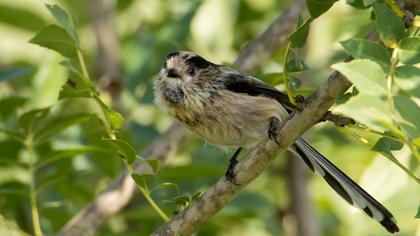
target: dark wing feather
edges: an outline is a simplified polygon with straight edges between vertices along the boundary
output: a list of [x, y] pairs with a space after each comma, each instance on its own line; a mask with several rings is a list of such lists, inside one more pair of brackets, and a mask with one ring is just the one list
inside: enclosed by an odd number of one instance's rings
[[286, 93], [284, 93], [267, 84], [262, 81], [250, 76], [242, 74], [238, 72], [229, 70], [228, 72], [223, 72], [222, 77], [224, 78], [222, 82], [227, 90], [238, 93], [245, 93], [251, 96], [265, 96], [277, 100], [280, 104], [284, 106], [289, 113], [293, 111], [295, 107], [290, 101]]
[[394, 218], [391, 212], [364, 190], [349, 177], [317, 151], [305, 141], [299, 137], [295, 143], [296, 151], [299, 155], [311, 169], [323, 177], [332, 188], [348, 202], [354, 206], [359, 208], [386, 228], [389, 232], [394, 233], [399, 231], [399, 229], [395, 222]]

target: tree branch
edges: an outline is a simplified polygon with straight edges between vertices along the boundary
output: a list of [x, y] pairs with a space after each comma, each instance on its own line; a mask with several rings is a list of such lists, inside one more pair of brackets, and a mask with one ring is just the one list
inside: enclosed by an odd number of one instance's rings
[[[124, 206], [128, 204], [136, 188], [134, 183], [125, 170], [109, 186], [90, 203], [75, 215], [61, 230], [59, 235], [64, 236], [78, 235], [87, 233], [92, 234], [110, 217], [121, 210]], [[252, 41], [240, 54], [235, 62], [239, 69], [248, 73], [253, 72], [257, 68], [273, 54], [275, 50], [287, 40], [287, 36], [293, 31], [296, 24], [297, 16], [299, 12], [306, 11], [303, 0], [294, 1], [288, 9], [269, 26], [266, 31]], [[180, 124], [174, 123], [170, 128], [152, 143], [142, 156], [146, 158], [152, 156], [158, 159], [163, 163], [168, 158], [169, 154], [176, 151], [189, 134]], [[135, 171], [141, 173], [143, 167], [136, 165]], [[253, 62], [259, 65], [254, 67]], [[277, 46], [266, 46], [272, 44]]]
[[212, 217], [235, 197], [247, 184], [253, 180], [274, 160], [276, 156], [284, 151], [301, 135], [307, 130], [317, 123], [334, 103], [336, 99], [348, 89], [352, 84], [337, 72], [333, 72], [330, 76], [306, 101], [304, 109], [295, 113], [280, 127], [277, 139], [279, 143], [278, 145], [267, 138], [250, 151], [246, 157], [236, 165], [234, 172], [236, 173], [235, 178], [236, 185], [228, 181], [223, 177], [206, 191], [201, 198], [194, 202], [186, 209], [173, 217], [169, 222], [158, 229], [153, 235], [174, 235], [179, 232], [182, 235], [189, 235], [193, 233], [198, 229], [200, 225], [207, 221]]

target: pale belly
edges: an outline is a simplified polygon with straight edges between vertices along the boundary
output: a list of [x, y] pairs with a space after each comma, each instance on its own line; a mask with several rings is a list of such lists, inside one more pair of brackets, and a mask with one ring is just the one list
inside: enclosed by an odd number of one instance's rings
[[194, 114], [194, 122], [183, 122], [189, 129], [208, 142], [218, 146], [228, 148], [250, 146], [260, 141], [266, 137], [271, 117], [276, 117], [281, 121], [287, 117], [287, 111], [276, 101], [269, 98], [258, 96], [251, 96], [239, 94], [235, 94], [223, 100], [219, 99], [198, 112]]

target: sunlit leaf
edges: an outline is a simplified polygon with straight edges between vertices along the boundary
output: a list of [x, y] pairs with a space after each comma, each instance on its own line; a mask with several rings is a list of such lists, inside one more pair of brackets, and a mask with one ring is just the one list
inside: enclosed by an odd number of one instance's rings
[[273, 85], [277, 85], [284, 82], [284, 73], [266, 73], [268, 74], [264, 74], [260, 76], [259, 77], [259, 78], [269, 84]]
[[405, 30], [404, 24], [401, 18], [393, 12], [390, 8], [385, 5], [381, 3], [374, 3], [373, 7], [376, 19], [375, 20], [379, 35], [379, 36], [386, 46], [393, 48], [397, 47], [398, 43], [404, 35], [404, 28]]
[[350, 81], [354, 84], [359, 91], [361, 93], [369, 95], [375, 95], [377, 96], [386, 95], [387, 91], [385, 75], [383, 70], [376, 62], [366, 59], [357, 59], [347, 63], [342, 63], [334, 64], [332, 68], [338, 71], [346, 77]]
[[406, 66], [400, 66], [395, 69], [394, 78], [397, 85], [406, 92], [415, 97], [420, 98], [420, 68], [414, 66], [408, 65]]
[[136, 154], [134, 148], [127, 142], [123, 140], [118, 139], [114, 139], [104, 138], [104, 140], [110, 143], [123, 158], [127, 159], [127, 162], [130, 164], [134, 162], [136, 158]]
[[420, 37], [409, 37], [411, 38], [406, 38], [402, 40], [399, 46], [399, 59], [403, 64], [412, 65], [419, 63], [420, 63]]
[[383, 46], [375, 42], [370, 41], [365, 39], [351, 39], [340, 42], [344, 49], [356, 59], [369, 59], [379, 64], [383, 68], [385, 72], [389, 72], [390, 62], [390, 55]]
[[72, 38], [76, 46], [77, 44], [78, 46], [78, 38], [73, 26], [72, 27], [71, 21], [69, 17], [65, 11], [59, 6], [55, 4], [46, 4], [46, 6], [48, 9], [60, 24], [61, 26], [65, 28]]
[[72, 38], [66, 30], [56, 25], [50, 25], [45, 27], [33, 37], [30, 41], [31, 43], [39, 45], [53, 50], [57, 52], [66, 57], [72, 57], [76, 56], [77, 48]]
[[167, 188], [172, 189], [178, 193], [180, 192], [178, 185], [177, 185], [173, 183], [167, 182], [163, 183], [161, 183], [155, 186], [154, 185], [154, 189], [159, 188]]
[[20, 8], [18, 7], [6, 6], [2, 4], [0, 7], [0, 21], [4, 24], [8, 24], [26, 30], [37, 31], [46, 24], [45, 20], [41, 17], [28, 9]]
[[394, 99], [395, 108], [404, 120], [402, 121], [400, 125], [409, 133], [412, 138], [416, 138], [420, 137], [420, 129], [419, 131], [420, 123], [420, 107], [412, 100], [406, 97], [399, 96], [395, 96]]

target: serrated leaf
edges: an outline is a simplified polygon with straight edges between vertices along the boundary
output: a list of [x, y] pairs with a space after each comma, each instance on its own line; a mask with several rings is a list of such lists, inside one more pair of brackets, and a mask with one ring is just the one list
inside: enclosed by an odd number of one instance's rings
[[0, 71], [0, 82], [1, 82], [13, 79], [24, 76], [28, 74], [33, 71], [33, 68], [31, 67], [13, 67], [15, 68], [10, 68]]
[[329, 9], [330, 9], [335, 2], [339, 0], [306, 0], [306, 4], [312, 18], [314, 19], [318, 17], [324, 13]]
[[394, 80], [398, 87], [399, 87], [409, 94], [418, 98], [420, 98], [420, 68], [414, 66], [408, 65], [406, 66], [400, 66], [395, 69], [394, 78]]
[[305, 46], [307, 37], [309, 32], [310, 26], [311, 23], [313, 19], [311, 18], [309, 18], [302, 24], [291, 34], [290, 34], [288, 38], [291, 44], [291, 47], [294, 48], [301, 48]]
[[386, 95], [387, 91], [385, 74], [383, 70], [376, 62], [366, 59], [357, 59], [347, 63], [341, 63], [335, 64], [331, 67], [338, 71], [346, 77], [350, 81], [355, 85], [359, 92], [367, 95], [372, 95], [381, 96]]
[[393, 12], [390, 8], [385, 5], [381, 3], [373, 3], [373, 8], [375, 15], [375, 20], [379, 35], [383, 43], [387, 46], [391, 48], [397, 47], [398, 43], [404, 35], [404, 31], [405, 27], [403, 22], [401, 18]]
[[59, 94], [59, 99], [61, 99], [69, 97], [93, 97], [93, 88], [91, 88], [91, 86], [89, 82], [89, 80], [86, 80], [81, 77], [82, 75], [79, 76], [78, 74], [72, 74], [70, 77], [62, 87]]
[[385, 72], [388, 72], [390, 67], [390, 55], [383, 46], [377, 43], [364, 39], [350, 39], [345, 41], [340, 42], [344, 49], [352, 56], [357, 59], [369, 59], [379, 64], [383, 68]]
[[18, 120], [18, 123], [20, 127], [27, 131], [32, 129], [35, 124], [41, 119], [48, 115], [50, 107], [47, 108], [39, 109], [35, 109], [27, 112], [21, 115]]
[[373, 96], [359, 93], [359, 94], [350, 98], [346, 103], [336, 106], [333, 111], [338, 114], [341, 114], [352, 118], [361, 123], [366, 125], [371, 128], [379, 131], [383, 131], [388, 129], [389, 127], [384, 124], [393, 124], [389, 116], [389, 112], [386, 100], [382, 100], [377, 96]]
[[65, 10], [63, 9], [59, 6], [55, 4], [46, 4], [47, 9], [49, 10], [62, 27], [64, 27], [69, 34], [72, 38], [75, 45], [78, 45], [78, 38], [73, 26], [72, 25], [69, 17]]
[[76, 56], [77, 52], [77, 47], [74, 42], [72, 38], [66, 30], [56, 25], [50, 25], [45, 27], [32, 38], [29, 42], [51, 49], [57, 52], [66, 57], [72, 57]]
[[104, 140], [110, 143], [123, 158], [127, 159], [127, 161], [130, 165], [131, 164], [135, 161], [136, 157], [136, 154], [134, 148], [127, 142], [123, 140], [118, 139], [114, 139], [104, 138]]
[[52, 136], [59, 133], [61, 131], [73, 125], [79, 124], [88, 120], [91, 116], [91, 114], [81, 113], [79, 114], [74, 114], [61, 117], [49, 122], [49, 124], [44, 126], [37, 131], [35, 132], [34, 139], [37, 144], [39, 144], [43, 142]]
[[410, 37], [402, 40], [399, 46], [398, 56], [401, 63], [408, 65], [413, 65], [419, 63], [420, 63], [420, 37]]
[[137, 185], [145, 189], [148, 189], [148, 186], [154, 181], [155, 177], [154, 175], [149, 173], [145, 173], [140, 175], [136, 173], [132, 173], [131, 176]]

